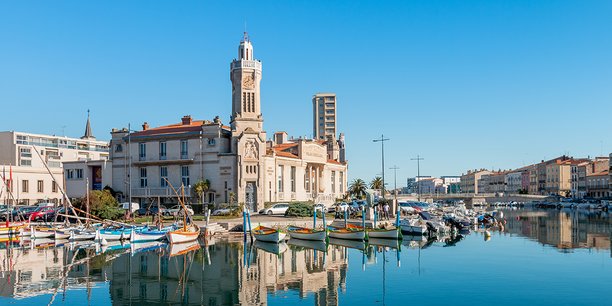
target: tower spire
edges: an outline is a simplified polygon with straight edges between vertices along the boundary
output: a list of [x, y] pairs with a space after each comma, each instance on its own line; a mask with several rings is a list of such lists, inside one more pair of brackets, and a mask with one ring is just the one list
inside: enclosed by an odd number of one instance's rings
[[84, 135], [80, 138], [83, 139], [95, 139], [94, 135], [93, 137], [90, 121], [90, 111], [88, 108], [87, 113], [87, 119], [85, 131]]

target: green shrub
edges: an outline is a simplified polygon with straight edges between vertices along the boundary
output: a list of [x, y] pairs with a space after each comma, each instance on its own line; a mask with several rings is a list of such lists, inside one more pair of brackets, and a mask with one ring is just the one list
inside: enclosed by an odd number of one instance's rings
[[297, 203], [293, 203], [289, 205], [289, 207], [285, 213], [285, 216], [294, 217], [312, 217], [313, 215], [313, 206], [314, 205], [306, 203], [298, 202]]

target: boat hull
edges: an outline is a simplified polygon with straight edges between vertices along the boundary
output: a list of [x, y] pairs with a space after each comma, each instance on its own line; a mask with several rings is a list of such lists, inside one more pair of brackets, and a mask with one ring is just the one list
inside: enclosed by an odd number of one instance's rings
[[196, 231], [185, 231], [182, 229], [169, 232], [167, 234], [168, 241], [171, 243], [178, 243], [191, 242], [197, 240], [199, 236], [200, 232], [200, 231], [198, 227]]
[[33, 239], [48, 238], [53, 238], [55, 233], [53, 230], [39, 230], [33, 227], [32, 229], [31, 227], [31, 233], [30, 237]]
[[299, 232], [290, 230], [288, 230], [288, 233], [291, 238], [295, 238], [303, 240], [320, 241], [324, 241], [326, 238], [326, 232], [322, 230], [320, 231], [316, 231], [308, 233]]
[[284, 240], [286, 236], [286, 234], [278, 231], [275, 231], [275, 232], [267, 234], [254, 234], [255, 239], [259, 241], [270, 242], [278, 243]]
[[376, 230], [372, 230], [368, 231], [368, 236], [369, 238], [390, 239], [394, 239], [396, 240], [400, 238], [400, 237], [399, 233], [397, 229], [383, 230], [378, 229]]
[[136, 242], [155, 241], [162, 240], [166, 237], [167, 233], [168, 232], [158, 231], [147, 231], [137, 232], [135, 231], [131, 233], [130, 240], [132, 242]]

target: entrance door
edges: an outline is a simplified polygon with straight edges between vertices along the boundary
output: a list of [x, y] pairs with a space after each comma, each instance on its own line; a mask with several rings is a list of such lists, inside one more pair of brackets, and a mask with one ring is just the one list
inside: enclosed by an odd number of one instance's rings
[[255, 182], [247, 182], [246, 184], [245, 193], [246, 191], [245, 198], [245, 205], [253, 212], [257, 212], [256, 186]]

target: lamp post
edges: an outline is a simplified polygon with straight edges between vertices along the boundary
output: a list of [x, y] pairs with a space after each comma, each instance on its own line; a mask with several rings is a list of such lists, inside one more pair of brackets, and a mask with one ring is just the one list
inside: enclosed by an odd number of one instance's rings
[[384, 163], [384, 142], [389, 140], [391, 139], [385, 138], [384, 139], [384, 135], [380, 135], [382, 136], [378, 139], [374, 139], [373, 142], [380, 142], [381, 144], [381, 148], [382, 172], [382, 194], [383, 200], [385, 197], [385, 176], [384, 172], [385, 168]]
[[411, 160], [416, 160], [417, 162], [417, 177], [416, 181], [417, 187], [417, 198], [420, 203], [420, 182], [419, 184], [420, 178], [420, 161], [424, 159], [419, 156], [418, 154], [416, 158], [411, 158]]
[[399, 212], [399, 208], [398, 210], [397, 207], [395, 207], [397, 204], [397, 192], [398, 194], [397, 187], [397, 170], [400, 169], [398, 166], [394, 165], [394, 166], [388, 169], [393, 170], [394, 170], [394, 201], [392, 209], [392, 211], [396, 211]]

